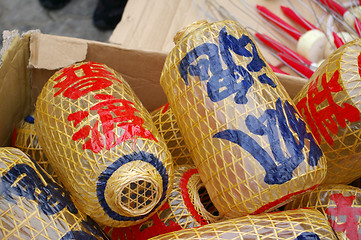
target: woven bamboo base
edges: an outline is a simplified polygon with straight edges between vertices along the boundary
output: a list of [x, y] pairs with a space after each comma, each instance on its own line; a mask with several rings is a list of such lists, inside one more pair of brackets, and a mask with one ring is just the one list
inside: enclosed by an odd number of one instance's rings
[[318, 210], [325, 215], [338, 235], [342, 236], [344, 237], [339, 239], [361, 239], [361, 189], [347, 185], [339, 184], [331, 184], [327, 185], [324, 185], [317, 188], [311, 192], [298, 197], [292, 202], [286, 205], [284, 209], [309, 208], [313, 208]]
[[0, 149], [0, 175], [1, 179], [0, 198], [0, 239], [18, 239], [35, 240], [42, 239], [46, 240], [67, 239], [109, 239], [97, 225], [76, 209], [70, 197], [61, 186], [56, 183], [39, 165], [29, 159], [27, 155], [18, 149], [8, 147]]
[[32, 158], [37, 161], [38, 164], [57, 181], [56, 174], [53, 169], [46, 157], [44, 152], [38, 141], [38, 138], [36, 134], [34, 124], [34, 117], [29, 115], [19, 123], [16, 127], [15, 133], [15, 138], [13, 142], [13, 146], [20, 149], [22, 151], [27, 154]]
[[162, 234], [183, 229], [201, 226], [213, 222], [219, 221], [219, 217], [217, 211], [211, 202], [205, 188], [195, 167], [190, 165], [183, 164], [175, 166], [175, 173], [173, 189], [167, 201], [157, 213], [150, 219], [145, 222], [138, 225], [125, 228], [111, 228], [107, 227], [103, 230], [111, 236], [112, 240], [123, 239], [145, 240]]
[[327, 174], [323, 184], [338, 183], [342, 183], [346, 184], [350, 183], [361, 176], [361, 123], [360, 119], [361, 101], [360, 91], [361, 85], [360, 68], [361, 40], [359, 39], [344, 45], [331, 54], [321, 65], [312, 76], [309, 81], [294, 100], [300, 112], [310, 127], [322, 150], [327, 160]]
[[310, 209], [300, 209], [273, 213], [254, 215], [250, 215], [240, 218], [209, 224], [201, 227], [182, 230], [161, 235], [151, 239], [163, 240], [178, 239], [195, 239], [199, 240], [206, 239], [230, 239], [234, 240], [239, 239], [265, 239], [282, 240], [287, 239], [291, 240], [300, 239], [337, 239], [333, 232], [333, 231], [327, 220], [319, 211]]
[[118, 73], [102, 64], [88, 62], [72, 65], [57, 72], [47, 82], [37, 100], [35, 112], [35, 128], [45, 152], [57, 175], [68, 191], [73, 195], [78, 207], [101, 225], [120, 227], [134, 225], [147, 219], [164, 203], [171, 190], [173, 182], [173, 165], [170, 154], [162, 137], [158, 132], [151, 119], [150, 115], [130, 87]]
[[212, 200], [221, 215], [230, 218], [242, 216], [251, 213], [259, 213], [272, 210], [292, 199], [295, 195], [311, 189], [320, 184], [324, 177], [326, 169], [326, 162], [313, 137], [296, 111], [290, 98], [270, 67], [266, 63], [249, 33], [238, 23], [231, 21], [208, 23], [203, 21], [194, 23], [178, 33], [175, 37], [176, 45], [167, 57], [161, 76], [161, 83], [177, 122], [193, 160]]
[[152, 119], [155, 125], [164, 138], [166, 144], [167, 144], [168, 148], [171, 153], [174, 164], [181, 165], [185, 164], [189, 164], [193, 165], [192, 158], [191, 160], [190, 154], [185, 143], [182, 135], [180, 132], [177, 122], [173, 113], [168, 103], [151, 112]]

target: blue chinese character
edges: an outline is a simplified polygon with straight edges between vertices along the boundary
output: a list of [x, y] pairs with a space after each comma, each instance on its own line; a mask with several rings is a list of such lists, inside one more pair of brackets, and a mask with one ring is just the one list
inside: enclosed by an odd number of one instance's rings
[[[222, 100], [235, 93], [234, 101], [238, 104], [244, 104], [248, 102], [246, 95], [251, 86], [255, 83], [251, 72], [258, 72], [266, 66], [265, 62], [261, 59], [254, 43], [246, 34], [238, 39], [233, 36], [228, 34], [224, 27], [219, 34], [219, 48], [216, 44], [210, 43], [203, 43], [187, 53], [185, 57], [181, 61], [179, 67], [180, 75], [188, 86], [188, 74], [192, 76], [198, 76], [202, 82], [208, 80], [207, 85], [207, 93], [209, 98], [214, 102]], [[248, 64], [244, 67], [235, 63], [231, 52], [244, 57], [252, 58]], [[276, 84], [265, 74], [261, 74], [258, 79], [262, 84], [266, 84], [276, 88]], [[226, 65], [226, 69], [223, 69], [222, 62]], [[252, 53], [246, 48], [250, 46]], [[237, 81], [241, 77], [243, 81]], [[209, 74], [210, 70], [211, 76]]]
[[320, 238], [316, 233], [310, 232], [305, 232], [301, 234], [294, 240], [320, 240]]
[[[250, 136], [240, 130], [234, 130], [228, 129], [217, 133], [213, 137], [227, 140], [237, 144], [250, 153], [261, 165], [265, 169], [266, 173], [264, 180], [267, 184], [282, 184], [292, 179], [292, 173], [304, 159], [304, 155], [302, 151], [305, 139], [310, 140], [310, 148], [308, 164], [312, 166], [316, 166], [320, 157], [322, 156], [322, 152], [316, 143], [311, 133], [307, 133], [305, 124], [302, 119], [296, 117], [297, 113], [293, 107], [286, 101], [283, 108], [280, 98], [276, 103], [276, 109], [268, 109], [258, 118], [251, 115], [247, 116], [245, 122], [248, 129], [251, 133], [261, 136], [267, 136], [270, 146], [272, 154], [276, 162], [274, 162], [272, 157]], [[281, 146], [280, 137], [282, 137], [287, 150], [287, 156]], [[290, 128], [298, 135], [297, 141], [291, 131]], [[287, 120], [285, 115], [287, 115]]]
[[[77, 210], [72, 202], [68, 193], [60, 186], [48, 178], [44, 175], [42, 175], [45, 179], [47, 183], [46, 185], [31, 166], [24, 164], [18, 164], [13, 167], [4, 175], [0, 178], [1, 184], [0, 195], [4, 196], [10, 202], [16, 203], [12, 195], [14, 195], [32, 200], [37, 201], [42, 212], [47, 215], [51, 215], [61, 211], [64, 207], [68, 207], [68, 210], [73, 213], [77, 213]], [[36, 191], [37, 188], [40, 191]]]

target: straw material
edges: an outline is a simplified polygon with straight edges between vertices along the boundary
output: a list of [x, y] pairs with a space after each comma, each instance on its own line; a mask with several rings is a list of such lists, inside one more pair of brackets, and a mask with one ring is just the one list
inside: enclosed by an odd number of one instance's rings
[[173, 189], [167, 201], [157, 213], [150, 219], [145, 222], [138, 225], [125, 228], [111, 228], [107, 227], [103, 230], [114, 240], [126, 239], [143, 240], [166, 233], [188, 228], [196, 227], [220, 220], [219, 219], [218, 213], [210, 201], [209, 197], [197, 171], [194, 166], [184, 164], [175, 166], [175, 173]]
[[311, 209], [301, 209], [272, 213], [268, 213], [256, 215], [247, 215], [247, 216], [210, 224], [197, 228], [192, 228], [165, 234], [151, 239], [163, 240], [178, 239], [195, 239], [199, 240], [206, 239], [230, 239], [234, 240], [239, 239], [271, 239], [275, 240], [286, 239], [292, 240], [311, 239], [337, 239], [333, 232], [333, 231], [326, 218], [318, 211]]
[[214, 205], [220, 212], [221, 216], [235, 217], [272, 210], [292, 199], [295, 195], [314, 188], [323, 180], [326, 170], [326, 163], [322, 153], [292, 103], [285, 90], [271, 69], [266, 63], [248, 32], [238, 23], [231, 21], [225, 21], [210, 24], [196, 23], [190, 26], [193, 32], [186, 29], [184, 34], [176, 34], [179, 41], [167, 57], [161, 76], [161, 83], [190, 153]]
[[298, 197], [292, 202], [286, 205], [284, 209], [309, 208], [313, 208], [318, 210], [324, 214], [328, 219], [331, 225], [338, 235], [346, 237], [340, 239], [348, 239], [352, 240], [357, 239], [361, 239], [361, 189], [352, 186], [340, 184], [329, 184], [327, 185], [322, 185], [311, 192]]
[[323, 62], [312, 76], [309, 81], [295, 98], [294, 102], [308, 124], [320, 146], [327, 160], [327, 174], [323, 184], [338, 183], [348, 184], [361, 176], [361, 139], [360, 118], [361, 100], [360, 89], [361, 85], [360, 66], [361, 40], [359, 39], [348, 43], [338, 49], [334, 52]]
[[56, 174], [53, 169], [46, 157], [44, 152], [38, 141], [38, 137], [35, 131], [34, 122], [33, 116], [30, 115], [25, 118], [17, 125], [14, 133], [15, 137], [12, 145], [27, 154], [33, 159], [36, 160], [39, 165], [57, 181]]
[[167, 144], [168, 148], [171, 153], [174, 164], [180, 165], [185, 164], [189, 164], [193, 165], [192, 158], [191, 160], [190, 154], [185, 143], [182, 135], [180, 132], [177, 122], [173, 113], [168, 103], [151, 112], [152, 120], [162, 136], [163, 136], [166, 144]]
[[1, 179], [0, 198], [0, 239], [19, 239], [34, 240], [42, 239], [46, 240], [67, 239], [108, 239], [101, 229], [90, 219], [76, 209], [71, 199], [64, 189], [53, 180], [35, 161], [31, 161], [26, 154], [18, 149], [9, 147], [0, 148], [0, 175]]
[[128, 84], [124, 81], [120, 75], [103, 64], [89, 62], [72, 65], [57, 72], [47, 82], [37, 100], [35, 112], [35, 128], [39, 138], [39, 142], [43, 148], [59, 178], [66, 188], [73, 196], [78, 207], [100, 224], [115, 227], [123, 227], [133, 225], [146, 220], [164, 203], [171, 190], [173, 182], [173, 166], [170, 153], [162, 137], [158, 132], [149, 114]]

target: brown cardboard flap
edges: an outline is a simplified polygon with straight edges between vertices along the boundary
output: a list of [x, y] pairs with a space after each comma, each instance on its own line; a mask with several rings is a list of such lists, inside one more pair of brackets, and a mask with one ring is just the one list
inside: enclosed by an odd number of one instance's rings
[[0, 146], [9, 146], [11, 138], [15, 125], [31, 111], [30, 98], [31, 83], [30, 80], [30, 71], [27, 67], [29, 56], [29, 43], [30, 33], [25, 34], [22, 36], [15, 32], [13, 36], [4, 38], [5, 40], [11, 42], [5, 42], [4, 46], [6, 46], [6, 51], [2, 51], [2, 62], [0, 68], [0, 111], [1, 115], [0, 120]]
[[80, 61], [84, 60], [86, 56], [87, 50], [87, 41], [79, 39], [42, 34], [39, 32], [31, 35], [30, 48], [31, 54], [30, 56], [29, 65], [35, 68], [52, 70], [61, 68]]
[[292, 99], [299, 93], [306, 83], [307, 83], [308, 79], [303, 78], [290, 75], [281, 74], [279, 73], [275, 73], [281, 83], [284, 87], [288, 93], [291, 99]]

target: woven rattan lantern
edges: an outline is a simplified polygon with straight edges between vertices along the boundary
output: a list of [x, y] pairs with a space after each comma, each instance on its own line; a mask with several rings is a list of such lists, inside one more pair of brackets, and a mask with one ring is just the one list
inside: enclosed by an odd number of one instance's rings
[[206, 190], [195, 167], [191, 165], [183, 164], [181, 165], [176, 165], [174, 173], [174, 183], [172, 192], [171, 192], [167, 201], [158, 212], [145, 222], [137, 225], [125, 228], [112, 228], [106, 227], [104, 230], [113, 240], [124, 239], [144, 240], [166, 233], [188, 228], [197, 227], [220, 220], [217, 212], [210, 200]]
[[319, 67], [299, 94], [295, 97], [294, 101], [297, 107], [312, 131], [322, 150], [327, 160], [327, 174], [323, 184], [332, 183], [342, 183], [347, 184], [361, 176], [361, 125], [360, 117], [361, 101], [361, 96], [360, 92], [361, 82], [360, 68], [361, 64], [361, 40], [359, 39], [344, 45], [331, 54]]
[[293, 240], [316, 239], [337, 239], [333, 231], [326, 218], [319, 211], [311, 209], [299, 209], [297, 210], [284, 211], [275, 213], [265, 213], [257, 215], [251, 215], [210, 224], [196, 228], [186, 229], [161, 235], [151, 239], [164, 240], [176, 239], [179, 240], [194, 239], [201, 240], [230, 239], [234, 240], [239, 239], [254, 239]]
[[73, 196], [78, 207], [100, 224], [115, 227], [123, 227], [133, 225], [146, 220], [164, 203], [171, 190], [173, 179], [173, 166], [170, 153], [162, 137], [158, 132], [149, 114], [128, 84], [113, 70], [102, 64], [89, 62], [72, 65], [57, 72], [47, 82], [37, 100], [35, 111], [35, 128], [45, 152], [57, 175], [66, 188]]
[[0, 176], [1, 180], [0, 197], [0, 239], [20, 239], [33, 240], [42, 239], [46, 240], [87, 239], [91, 240], [100, 239], [108, 239], [99, 226], [76, 209], [70, 197], [63, 188], [59, 185], [34, 161], [30, 160], [28, 156], [18, 149], [9, 147], [4, 147], [0, 149]]
[[340, 239], [361, 239], [361, 189], [356, 187], [340, 184], [327, 184], [316, 188], [316, 189], [309, 193], [300, 196], [285, 206], [285, 209], [308, 208], [315, 208], [325, 215], [333, 228], [340, 237]]
[[262, 56], [249, 33], [238, 22], [228, 21], [212, 23], [201, 21], [193, 24], [178, 33], [175, 38], [175, 47], [167, 57], [161, 76], [161, 83], [189, 151], [210, 196], [212, 201], [223, 217], [237, 217], [252, 213], [259, 213], [272, 210], [288, 201], [295, 195], [313, 189], [324, 179], [326, 164], [318, 145], [300, 117], [286, 91]]
[[180, 132], [177, 122], [173, 113], [168, 103], [151, 112], [152, 120], [162, 136], [163, 136], [168, 148], [171, 153], [174, 164], [180, 165], [187, 164], [193, 164], [189, 151], [185, 143], [182, 135]]
[[12, 145], [27, 154], [33, 159], [48, 173], [57, 181], [57, 177], [52, 167], [49, 163], [42, 148], [39, 143], [37, 135], [35, 131], [34, 123], [34, 119], [33, 115], [28, 115], [17, 125], [14, 132], [13, 141]]

